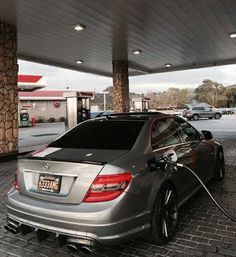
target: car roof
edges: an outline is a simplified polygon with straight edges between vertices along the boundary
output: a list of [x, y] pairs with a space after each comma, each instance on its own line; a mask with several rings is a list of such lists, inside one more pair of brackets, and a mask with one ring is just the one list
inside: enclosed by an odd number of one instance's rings
[[128, 113], [114, 113], [108, 114], [98, 118], [96, 118], [96, 120], [100, 119], [113, 120], [123, 120], [127, 121], [138, 120], [146, 120], [152, 118], [154, 118], [162, 116], [168, 116], [170, 115], [159, 112], [130, 112]]

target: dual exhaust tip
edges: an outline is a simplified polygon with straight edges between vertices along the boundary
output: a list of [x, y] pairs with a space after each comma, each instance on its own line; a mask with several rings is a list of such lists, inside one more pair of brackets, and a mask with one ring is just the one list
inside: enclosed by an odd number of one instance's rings
[[20, 231], [19, 227], [17, 226], [15, 226], [11, 224], [8, 224], [4, 226], [5, 229], [10, 232], [14, 234], [18, 234]]
[[[80, 251], [86, 254], [90, 254], [94, 251], [93, 250], [92, 248], [88, 246], [75, 243], [71, 242], [67, 242], [67, 247], [71, 252], [75, 253], [79, 251]], [[21, 226], [9, 223], [5, 225], [4, 226], [5, 229], [13, 234], [17, 234], [21, 232], [23, 233], [21, 234], [25, 235], [32, 231], [31, 229], [24, 228], [24, 225], [22, 225], [22, 232], [21, 229], [20, 227]], [[40, 241], [42, 241], [41, 239]]]
[[74, 244], [76, 243], [69, 243], [68, 242], [67, 247], [71, 252], [75, 253], [79, 251], [80, 251], [86, 254], [91, 254], [93, 252], [92, 248], [89, 247], [89, 246]]

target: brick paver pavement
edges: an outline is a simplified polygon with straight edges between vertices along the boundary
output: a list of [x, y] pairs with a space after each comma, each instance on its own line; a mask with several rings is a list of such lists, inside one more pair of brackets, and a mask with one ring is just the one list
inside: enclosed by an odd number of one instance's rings
[[[181, 257], [192, 256], [219, 257], [236, 256], [236, 223], [232, 222], [219, 211], [211, 201], [204, 191], [201, 191], [186, 204], [180, 211], [180, 225], [175, 238], [172, 242], [162, 247], [152, 245], [145, 241], [145, 238], [140, 238], [115, 247], [98, 250], [92, 256], [105, 257], [149, 257], [168, 256]], [[82, 256], [82, 253], [71, 254], [66, 247], [60, 248], [54, 238], [49, 238], [41, 244], [38, 243], [33, 233], [26, 236], [14, 235], [4, 230], [3, 226], [5, 222], [6, 211], [4, 205], [6, 194], [12, 183], [13, 176], [16, 165], [15, 160], [10, 162], [0, 163], [0, 195], [1, 199], [0, 218], [0, 257], [7, 256], [38, 257], [38, 256], [55, 257]], [[222, 205], [226, 209], [236, 216], [236, 139], [232, 140], [224, 140], [223, 143], [225, 150], [225, 156], [227, 165], [226, 170], [226, 176], [223, 182], [211, 182], [209, 186], [210, 190]]]

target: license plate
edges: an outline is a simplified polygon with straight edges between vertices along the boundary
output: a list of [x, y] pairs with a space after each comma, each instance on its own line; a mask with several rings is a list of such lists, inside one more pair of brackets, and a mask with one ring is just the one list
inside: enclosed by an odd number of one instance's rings
[[40, 174], [38, 184], [38, 190], [41, 191], [49, 192], [54, 193], [59, 193], [60, 189], [61, 181], [61, 176], [52, 175], [48, 174]]

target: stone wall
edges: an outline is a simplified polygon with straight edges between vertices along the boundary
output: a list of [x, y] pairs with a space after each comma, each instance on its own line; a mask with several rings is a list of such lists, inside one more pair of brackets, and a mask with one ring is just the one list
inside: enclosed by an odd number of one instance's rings
[[0, 21], [0, 155], [18, 152], [18, 102], [17, 79], [17, 74], [18, 70], [17, 61], [17, 49], [16, 30], [15, 26], [4, 23]]
[[115, 112], [129, 112], [130, 103], [129, 98], [129, 88], [128, 67], [128, 61], [124, 61], [117, 60], [113, 61], [113, 84], [114, 90], [113, 103], [113, 107]]

